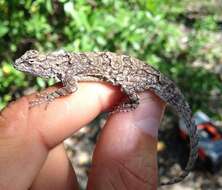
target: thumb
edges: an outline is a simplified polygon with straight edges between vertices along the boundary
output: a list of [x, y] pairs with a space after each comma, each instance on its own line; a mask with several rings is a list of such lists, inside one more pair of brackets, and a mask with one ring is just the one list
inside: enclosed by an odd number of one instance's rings
[[127, 189], [138, 189], [143, 190], [152, 189], [156, 189], [157, 185], [157, 158], [156, 154], [157, 140], [157, 135], [158, 129], [165, 105], [158, 97], [151, 93], [140, 94], [140, 104], [138, 108], [132, 112], [115, 114], [107, 122], [103, 130], [100, 138], [96, 146], [93, 158], [93, 165], [89, 180], [88, 189], [92, 190], [95, 189], [99, 190], [106, 189], [120, 189], [118, 190]]

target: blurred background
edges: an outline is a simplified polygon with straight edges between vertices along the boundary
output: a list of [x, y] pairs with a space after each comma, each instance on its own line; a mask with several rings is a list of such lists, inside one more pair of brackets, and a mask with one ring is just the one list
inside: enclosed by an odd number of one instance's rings
[[[37, 49], [41, 51], [53, 51], [62, 49], [70, 51], [108, 51], [119, 52], [131, 55], [146, 61], [173, 79], [180, 88], [188, 100], [194, 113], [201, 110], [195, 119], [203, 119], [203, 113], [209, 117], [204, 121], [217, 131], [217, 140], [220, 140], [222, 121], [222, 45], [222, 0], [127, 0], [116, 1], [112, 0], [30, 0], [0, 0], [0, 109], [4, 108], [9, 102], [19, 97], [42, 89], [54, 83], [54, 81], [31, 77], [15, 70], [11, 63], [28, 49]], [[182, 125], [169, 108], [160, 129], [160, 140], [158, 144], [159, 156], [160, 176], [164, 179], [176, 174], [180, 168], [186, 163], [188, 150], [186, 136], [181, 129]], [[206, 149], [217, 148], [213, 153], [218, 154], [220, 159], [215, 163], [206, 157], [196, 167], [189, 177], [182, 183], [170, 188], [174, 189], [222, 189], [222, 172], [220, 168], [222, 157], [222, 143], [218, 141], [209, 148], [210, 141], [216, 141], [212, 134], [207, 134], [209, 142], [202, 150], [206, 156]], [[77, 171], [80, 183], [84, 187], [88, 170], [90, 165], [91, 155], [99, 129], [105, 121], [101, 115], [94, 122], [66, 141], [68, 153]], [[206, 134], [210, 133], [208, 125]]]

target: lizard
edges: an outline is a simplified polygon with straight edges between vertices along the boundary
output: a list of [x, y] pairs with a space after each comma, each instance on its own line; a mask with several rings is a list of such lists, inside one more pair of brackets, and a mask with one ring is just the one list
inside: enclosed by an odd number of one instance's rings
[[190, 107], [182, 93], [173, 81], [151, 66], [140, 60], [131, 56], [109, 52], [85, 52], [79, 53], [62, 51], [46, 53], [42, 53], [36, 50], [27, 50], [20, 58], [16, 59], [13, 65], [16, 69], [32, 75], [41, 77], [46, 79], [53, 78], [62, 82], [63, 86], [53, 92], [40, 94], [36, 99], [30, 102], [31, 107], [39, 105], [44, 103], [48, 104], [57, 98], [68, 95], [77, 91], [78, 87], [78, 82], [83, 81], [97, 81], [108, 82], [115, 86], [119, 86], [122, 92], [126, 93], [127, 100], [116, 107], [114, 111], [121, 112], [125, 112], [135, 110], [139, 104], [139, 93], [148, 90], [153, 92], [169, 105], [172, 106], [185, 123], [189, 135], [190, 143], [190, 151], [188, 161], [186, 166], [179, 176], [173, 178], [167, 182], [160, 183], [160, 185], [170, 185], [182, 181], [189, 173], [193, 167], [198, 155], [198, 133], [194, 122], [192, 119], [192, 113]]

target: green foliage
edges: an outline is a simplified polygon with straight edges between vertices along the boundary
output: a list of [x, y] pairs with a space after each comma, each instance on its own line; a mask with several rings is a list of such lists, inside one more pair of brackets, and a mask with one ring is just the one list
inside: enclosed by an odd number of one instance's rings
[[[222, 48], [218, 45], [216, 36], [218, 29], [217, 21], [218, 15], [212, 14], [211, 10], [206, 14], [191, 19], [187, 8], [190, 1], [184, 0], [180, 1], [172, 0], [132, 0], [128, 1], [102, 0], [69, 0], [60, 0], [56, 1], [46, 0], [24, 0], [18, 1], [14, 0], [8, 1], [4, 0], [0, 0], [0, 95], [0, 108], [6, 105], [7, 102], [17, 97], [23, 93], [25, 89], [31, 86], [37, 89], [46, 87], [49, 83], [41, 79], [34, 79], [16, 71], [12, 68], [11, 63], [14, 59], [18, 57], [28, 49], [34, 48], [44, 51], [63, 49], [71, 51], [101, 51], [106, 50], [126, 53], [147, 61], [177, 82], [190, 100], [194, 110], [201, 109], [208, 111], [211, 92], [216, 89], [220, 92], [222, 92], [220, 77], [203, 67], [207, 63], [215, 63], [221, 59], [220, 53]], [[193, 63], [199, 62], [203, 63], [199, 66], [194, 68]], [[200, 97], [200, 93], [207, 95]], [[187, 81], [192, 78], [192, 83]], [[215, 111], [211, 110], [208, 112], [212, 113]]]

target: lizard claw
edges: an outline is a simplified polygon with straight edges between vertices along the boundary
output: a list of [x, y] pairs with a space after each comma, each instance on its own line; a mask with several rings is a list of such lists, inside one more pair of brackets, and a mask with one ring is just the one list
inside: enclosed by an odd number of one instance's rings
[[117, 106], [116, 106], [110, 111], [110, 115], [117, 113], [124, 112], [130, 112], [136, 109], [137, 108], [137, 104], [129, 103], [125, 102], [121, 104]]
[[45, 110], [46, 110], [49, 104], [49, 103], [53, 101], [53, 98], [50, 98], [49, 93], [39, 93], [37, 94], [36, 95], [36, 99], [30, 101], [29, 104], [29, 109], [30, 109], [34, 107], [45, 103]]

